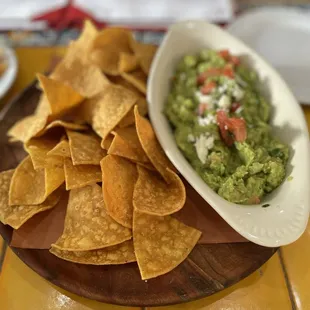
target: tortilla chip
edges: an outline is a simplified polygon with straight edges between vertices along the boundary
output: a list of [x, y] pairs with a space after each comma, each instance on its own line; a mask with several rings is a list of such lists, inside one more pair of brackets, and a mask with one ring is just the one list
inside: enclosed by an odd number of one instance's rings
[[133, 233], [134, 247], [137, 260], [142, 279], [144, 280], [156, 277], [165, 274], [172, 270], [188, 257], [190, 253], [201, 236], [201, 232], [195, 229], [185, 225], [177, 220], [169, 216], [162, 217], [158, 216], [150, 215], [134, 210], [133, 221]]
[[162, 216], [169, 215], [178, 211], [184, 206], [186, 198], [186, 194], [184, 185], [176, 173], [170, 170], [166, 172], [170, 174], [170, 183], [168, 184], [155, 172], [153, 172], [140, 166], [137, 166], [139, 176], [134, 188], [133, 201], [134, 208], [138, 211], [153, 215]]
[[37, 135], [38, 133], [42, 131], [46, 124], [47, 120], [47, 115], [30, 115], [20, 120], [13, 125], [8, 131], [8, 135], [9, 137], [22, 142], [24, 143], [28, 141], [33, 137]]
[[150, 163], [150, 162], [143, 149], [139, 140], [136, 130], [135, 126], [131, 126], [124, 128], [119, 128], [114, 131], [113, 132], [115, 136], [112, 142], [108, 151], [108, 154], [121, 156], [126, 158], [135, 162]]
[[84, 98], [70, 86], [67, 85], [61, 82], [47, 77], [41, 74], [37, 74], [38, 79], [46, 97], [50, 107], [51, 114], [48, 119], [53, 119], [61, 117], [63, 115], [75, 106], [79, 105]]
[[154, 166], [150, 163], [143, 163], [137, 162], [136, 164], [139, 166], [143, 167], [151, 171], [157, 171]]
[[105, 248], [97, 250], [85, 251], [68, 251], [60, 250], [54, 247], [50, 248], [50, 252], [60, 258], [68, 261], [81, 264], [96, 265], [103, 265], [124, 264], [136, 261], [132, 240], [128, 240], [120, 244]]
[[15, 170], [8, 170], [0, 173], [0, 221], [4, 224], [9, 225], [15, 229], [17, 229], [23, 225], [27, 220], [31, 218], [36, 214], [52, 208], [57, 204], [60, 199], [62, 191], [58, 190], [51, 194], [42, 204], [36, 205], [30, 205], [26, 206], [24, 205], [14, 206], [10, 206], [8, 203], [9, 191], [11, 179]]
[[121, 73], [121, 76], [130, 83], [134, 86], [141, 92], [144, 94], [146, 94], [147, 90], [147, 77], [144, 72], [140, 70], [138, 70], [128, 73]]
[[145, 95], [137, 89], [134, 85], [123, 78], [124, 77], [118, 76], [109, 76], [109, 81], [114, 84], [122, 86], [127, 89], [132, 91], [133, 92], [139, 97], [144, 97]]
[[102, 190], [100, 186], [96, 184], [91, 186], [87, 186], [79, 189], [74, 189], [70, 191], [69, 199], [65, 221], [64, 231], [61, 237], [52, 246], [57, 249], [69, 251], [84, 251], [100, 249], [118, 244], [131, 239], [132, 235], [131, 230], [120, 225], [111, 218], [106, 212], [102, 194]]
[[114, 138], [114, 135], [113, 134], [109, 134], [103, 141], [102, 139], [101, 146], [104, 150], [108, 150], [109, 149], [112, 142]]
[[92, 22], [91, 20], [85, 20], [83, 27], [83, 28], [79, 37], [76, 41], [76, 45], [80, 48], [87, 52], [89, 48], [93, 43], [93, 41], [96, 37], [98, 35], [98, 31], [96, 27]]
[[93, 50], [90, 54], [89, 59], [90, 62], [95, 65], [102, 70], [105, 74], [114, 75], [118, 75], [119, 73], [118, 62], [119, 64], [119, 51], [115, 48], [112, 46], [106, 46], [104, 50], [98, 49]]
[[127, 53], [121, 52], [119, 58], [118, 68], [119, 72], [129, 72], [137, 69], [138, 67], [138, 63], [137, 59], [134, 55]]
[[101, 49], [104, 51], [106, 47], [111, 46], [113, 46], [119, 51], [130, 53], [131, 51], [130, 43], [132, 39], [132, 34], [130, 30], [122, 28], [116, 27], [109, 27], [111, 28], [106, 28], [99, 32], [95, 39], [93, 41], [92, 45], [92, 49]]
[[101, 160], [107, 153], [100, 147], [101, 140], [92, 134], [84, 134], [68, 130], [67, 129], [67, 134], [69, 139], [69, 143], [72, 161], [74, 165], [99, 165]]
[[49, 161], [48, 165], [45, 169], [45, 187], [46, 197], [55, 190], [62, 184], [64, 183], [65, 179], [64, 167], [63, 158], [54, 156], [49, 157]]
[[78, 131], [83, 131], [88, 129], [88, 126], [79, 124], [72, 123], [60, 120], [55, 120], [49, 124], [42, 130], [36, 134], [36, 137], [42, 136], [50, 130], [57, 127], [62, 127], [60, 128], [66, 129]]
[[95, 184], [95, 183], [103, 181], [102, 180], [102, 175], [101, 170], [99, 165], [80, 165], [74, 166], [70, 158], [66, 158], [64, 163], [64, 167], [66, 187], [67, 190], [75, 189], [83, 187], [87, 185]]
[[19, 164], [15, 170], [11, 181], [9, 195], [9, 205], [37, 205], [43, 203], [48, 196], [63, 183], [64, 179], [62, 169], [64, 168], [56, 166], [52, 166], [47, 169], [43, 169], [35, 170], [33, 166], [31, 158], [28, 156]]
[[12, 238], [10, 243], [10, 247], [11, 246], [19, 248], [32, 249], [50, 249], [52, 244], [56, 242], [56, 240], [63, 234], [65, 216], [68, 202], [69, 192], [65, 191], [63, 185], [59, 190], [63, 189], [60, 201], [53, 208], [37, 214], [30, 219], [25, 223], [18, 229], [13, 231]]
[[97, 97], [85, 102], [87, 104], [91, 107], [92, 111], [92, 126], [94, 131], [104, 140], [107, 136], [117, 125], [133, 106], [137, 100], [137, 96], [132, 92], [120, 86], [110, 85], [101, 95]]
[[131, 45], [135, 55], [137, 58], [144, 73], [148, 75], [150, 70], [151, 65], [154, 57], [157, 50], [157, 46], [152, 44], [147, 44], [141, 43], [133, 40], [131, 41]]
[[67, 140], [62, 140], [53, 148], [49, 151], [48, 151], [47, 155], [50, 156], [57, 156], [70, 158], [71, 156], [69, 144]]
[[175, 171], [175, 169], [166, 156], [159, 143], [157, 139], [153, 129], [149, 121], [140, 115], [138, 111], [137, 107], [135, 107], [135, 114], [136, 128], [139, 139], [143, 149], [153, 165], [168, 183], [171, 181], [169, 179], [171, 175], [168, 171], [167, 168], [171, 170]]
[[35, 110], [34, 114], [39, 115], [47, 115], [51, 114], [51, 110], [50, 105], [46, 96], [43, 92], [40, 96], [40, 98], [37, 106]]
[[35, 170], [42, 169], [44, 169], [47, 165], [47, 159], [48, 161], [47, 153], [51, 150], [57, 145], [58, 141], [59, 140], [53, 139], [50, 137], [44, 137], [40, 138], [33, 138], [24, 144], [24, 147], [30, 156]]
[[63, 82], [63, 83], [72, 87], [73, 89], [84, 97], [89, 98], [94, 96], [101, 92], [109, 83], [108, 79], [104, 76], [100, 69], [95, 65], [85, 61], [81, 57], [81, 52], [77, 46], [76, 48], [76, 44], [71, 44], [68, 53], [58, 65], [50, 76], [52, 79]]
[[[118, 125], [118, 127], [122, 128], [127, 127], [135, 123], [134, 109], [131, 109], [125, 116]], [[137, 101], [138, 110], [140, 115], [143, 116], [145, 116], [148, 112], [147, 102], [145, 98], [144, 97], [140, 97]]]
[[130, 228], [132, 227], [133, 201], [132, 202], [134, 187], [137, 177], [137, 172], [136, 165], [127, 160], [117, 156], [108, 155], [101, 162], [101, 166], [103, 182], [103, 195], [106, 208], [108, 213], [115, 221], [124, 226]]

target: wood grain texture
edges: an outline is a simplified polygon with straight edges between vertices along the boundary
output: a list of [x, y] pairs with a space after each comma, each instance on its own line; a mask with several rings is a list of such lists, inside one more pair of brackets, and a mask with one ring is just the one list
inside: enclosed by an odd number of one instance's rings
[[[40, 275], [56, 285], [76, 294], [103, 302], [128, 306], [159, 306], [186, 302], [211, 295], [237, 282], [247, 276], [258, 268], [264, 263], [276, 252], [276, 248], [265, 248], [248, 242], [248, 243], [197, 245], [187, 259], [178, 267], [166, 275], [145, 282], [141, 280], [138, 268], [135, 263], [115, 266], [91, 266], [75, 264], [62, 260], [51, 254], [46, 250], [35, 250], [12, 248], [19, 258]], [[36, 105], [40, 92], [33, 83], [18, 96], [14, 100], [0, 116], [0, 171], [14, 168], [25, 155], [22, 145], [18, 143], [9, 144], [6, 135], [7, 130], [19, 119], [33, 112]], [[11, 228], [0, 223], [0, 233], [9, 244], [13, 233]], [[194, 195], [199, 195], [192, 191], [188, 191]]]

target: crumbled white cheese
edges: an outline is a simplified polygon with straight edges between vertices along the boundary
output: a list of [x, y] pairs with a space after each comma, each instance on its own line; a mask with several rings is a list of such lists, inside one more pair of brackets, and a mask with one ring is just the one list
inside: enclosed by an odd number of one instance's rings
[[195, 138], [193, 134], [189, 134], [187, 138], [188, 142], [192, 142], [191, 143], [195, 142]]
[[208, 116], [202, 117], [198, 117], [198, 122], [200, 126], [206, 126], [211, 124], [215, 124], [216, 123], [216, 119], [214, 115], [210, 114], [206, 115]]
[[227, 85], [225, 84], [221, 85], [223, 86], [218, 87], [218, 90], [220, 94], [221, 94], [225, 93], [227, 89]]
[[226, 95], [222, 95], [218, 103], [218, 106], [223, 109], [229, 109], [231, 105], [231, 101], [230, 97]]
[[200, 91], [196, 91], [198, 92], [195, 92], [195, 95], [199, 102], [199, 103], [208, 104], [208, 109], [213, 109], [214, 103], [214, 101], [212, 97], [213, 96], [207, 95], [202, 94]]
[[243, 108], [242, 106], [239, 106], [235, 112], [236, 114], [240, 114], [242, 112]]
[[224, 129], [227, 130], [228, 130], [228, 126], [226, 125], [224, 125]]
[[233, 90], [232, 94], [237, 101], [240, 101], [244, 96], [244, 91], [237, 85], [236, 85]]
[[199, 159], [204, 165], [206, 162], [209, 150], [213, 148], [214, 144], [214, 137], [211, 135], [205, 134], [201, 134], [197, 139], [195, 143], [196, 152]]

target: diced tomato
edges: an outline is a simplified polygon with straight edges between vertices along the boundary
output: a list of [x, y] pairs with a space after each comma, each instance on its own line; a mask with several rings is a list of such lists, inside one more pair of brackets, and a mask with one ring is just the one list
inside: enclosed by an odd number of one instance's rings
[[233, 102], [231, 106], [231, 109], [230, 109], [233, 114], [240, 106], [240, 104], [236, 102]]
[[223, 69], [222, 73], [223, 75], [233, 79], [235, 75], [234, 72], [234, 71], [231, 65], [229, 64], [227, 64]]
[[231, 56], [229, 50], [225, 49], [226, 50], [220, 50], [218, 53], [219, 56], [223, 58], [223, 59], [227, 61], [229, 60]]
[[210, 77], [218, 76], [222, 74], [222, 70], [218, 68], [211, 68], [198, 75], [197, 79], [197, 83], [200, 85], [204, 84], [205, 80]]
[[211, 93], [212, 90], [216, 88], [216, 86], [217, 86], [215, 82], [211, 81], [212, 82], [209, 82], [203, 85], [200, 89], [201, 93], [203, 94], [207, 94]]
[[207, 77], [211, 77], [220, 75], [221, 73], [221, 69], [219, 68], [210, 68], [206, 71]]
[[205, 81], [207, 77], [207, 73], [206, 72], [202, 72], [204, 73], [199, 74], [197, 78], [197, 83], [200, 85], [204, 84]]
[[235, 141], [240, 142], [242, 142], [246, 140], [247, 134], [246, 127], [246, 123], [244, 119], [238, 118], [229, 118], [227, 124], [229, 130], [234, 136]]
[[200, 116], [204, 114], [203, 113], [208, 109], [208, 107], [207, 103], [201, 103], [198, 108], [198, 113]]
[[[217, 120], [221, 135], [224, 141], [228, 146], [232, 145], [234, 140], [238, 142], [242, 142], [246, 140], [247, 134], [246, 127], [246, 123], [244, 119], [238, 118], [228, 118], [228, 117], [225, 111], [221, 110], [217, 112]], [[233, 139], [230, 134], [230, 132], [233, 136]]]
[[224, 141], [226, 145], [231, 146], [233, 145], [233, 140], [228, 130], [227, 122], [229, 119], [227, 116], [226, 112], [222, 110], [221, 110], [217, 112], [217, 121], [220, 131], [221, 136]]
[[230, 60], [232, 64], [236, 65], [236, 66], [240, 64], [240, 60], [239, 57], [235, 56], [231, 56]]

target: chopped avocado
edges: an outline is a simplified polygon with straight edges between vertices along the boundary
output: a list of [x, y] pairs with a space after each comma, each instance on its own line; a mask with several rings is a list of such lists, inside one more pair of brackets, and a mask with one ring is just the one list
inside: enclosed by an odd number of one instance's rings
[[234, 203], [245, 204], [258, 204], [263, 196], [271, 192], [281, 184], [285, 178], [286, 172], [286, 167], [289, 157], [289, 147], [274, 137], [269, 123], [271, 112], [271, 106], [259, 90], [259, 76], [238, 58], [226, 50], [217, 51], [210, 49], [205, 49], [195, 54], [185, 55], [176, 67], [176, 71], [171, 81], [171, 90], [167, 99], [164, 111], [173, 129], [176, 142], [181, 151], [192, 166], [206, 183], [223, 198]]

